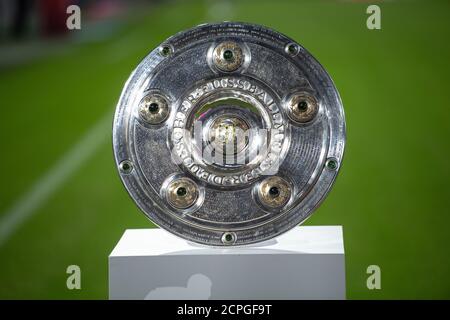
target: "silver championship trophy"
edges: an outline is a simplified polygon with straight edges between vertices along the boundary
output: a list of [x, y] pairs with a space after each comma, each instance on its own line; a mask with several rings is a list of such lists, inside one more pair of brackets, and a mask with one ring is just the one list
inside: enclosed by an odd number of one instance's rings
[[122, 92], [115, 114], [113, 129], [113, 143], [115, 159], [120, 176], [127, 190], [140, 209], [158, 226], [188, 241], [210, 246], [240, 246], [264, 241], [278, 236], [305, 221], [319, 205], [329, 191], [342, 164], [345, 141], [345, 122], [343, 108], [339, 95], [329, 75], [314, 57], [293, 40], [275, 31], [258, 25], [228, 22], [216, 24], [204, 24], [172, 36], [145, 57], [130, 76]]

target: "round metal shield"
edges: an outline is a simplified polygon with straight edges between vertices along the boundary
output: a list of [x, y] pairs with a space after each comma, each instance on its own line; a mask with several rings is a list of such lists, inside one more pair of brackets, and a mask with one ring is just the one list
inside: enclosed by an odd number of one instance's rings
[[264, 241], [277, 236], [301, 223], [310, 216], [329, 191], [341, 166], [345, 142], [345, 122], [342, 104], [336, 88], [324, 68], [300, 45], [280, 33], [258, 25], [226, 22], [218, 24], [204, 24], [172, 36], [149, 54], [135, 69], [125, 85], [116, 110], [113, 128], [113, 143], [115, 158], [121, 179], [129, 193], [141, 210], [157, 225], [192, 242], [215, 246], [242, 245]]

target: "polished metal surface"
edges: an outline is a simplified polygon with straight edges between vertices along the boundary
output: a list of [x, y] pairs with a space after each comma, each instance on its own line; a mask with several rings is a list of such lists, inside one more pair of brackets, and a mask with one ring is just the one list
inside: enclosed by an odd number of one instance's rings
[[149, 54], [135, 69], [125, 85], [116, 110], [113, 128], [113, 144], [116, 163], [123, 183], [138, 206], [157, 225], [190, 241], [213, 246], [245, 245], [271, 239], [301, 223], [311, 215], [329, 191], [341, 166], [345, 142], [345, 122], [342, 104], [334, 84], [322, 66], [300, 45], [278, 32], [256, 25], [226, 22], [218, 24], [205, 24], [174, 35]]

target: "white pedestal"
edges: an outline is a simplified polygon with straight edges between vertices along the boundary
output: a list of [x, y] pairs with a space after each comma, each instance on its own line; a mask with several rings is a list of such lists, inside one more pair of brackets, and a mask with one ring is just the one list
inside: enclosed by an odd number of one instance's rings
[[345, 258], [341, 226], [301, 226], [273, 240], [250, 247], [230, 248], [207, 248], [190, 244], [160, 229], [145, 229], [127, 230], [109, 257], [109, 299], [345, 299]]

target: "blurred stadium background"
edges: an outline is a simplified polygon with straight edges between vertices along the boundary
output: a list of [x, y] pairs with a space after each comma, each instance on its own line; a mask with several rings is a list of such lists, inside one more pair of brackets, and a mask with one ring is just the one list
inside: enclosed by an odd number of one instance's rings
[[[0, 298], [63, 299], [107, 299], [107, 257], [126, 228], [147, 228], [153, 226], [130, 200], [121, 184], [114, 167], [111, 143], [111, 123], [115, 106], [124, 83], [131, 71], [148, 52], [172, 34], [201, 23], [229, 20], [259, 23], [285, 33], [306, 47], [328, 70], [340, 91], [346, 112], [348, 129], [348, 143], [341, 173], [329, 197], [306, 224], [313, 225], [344, 225], [348, 299], [371, 299], [450, 298], [450, 230], [449, 146], [450, 130], [450, 1], [289, 1], [285, 0], [169, 1], [13, 1], [0, 0], [0, 121], [1, 156], [0, 219]], [[366, 28], [366, 7], [374, 2], [382, 8], [382, 29], [373, 31]], [[72, 264], [80, 265], [82, 274], [82, 290], [67, 290], [66, 285], [66, 267]], [[81, 6], [81, 30], [67, 31], [65, 10], [70, 3]], [[380, 265], [382, 273], [382, 290], [368, 290], [366, 268], [371, 264]]]

